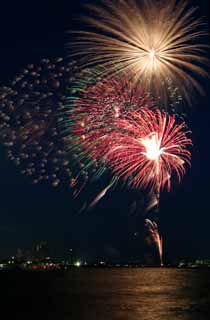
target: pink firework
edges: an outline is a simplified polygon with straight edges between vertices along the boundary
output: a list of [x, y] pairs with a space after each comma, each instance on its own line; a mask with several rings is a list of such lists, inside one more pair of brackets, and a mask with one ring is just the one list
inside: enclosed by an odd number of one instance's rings
[[92, 157], [97, 158], [101, 158], [113, 172], [117, 176], [128, 182], [129, 185], [135, 188], [147, 188], [158, 193], [165, 187], [169, 192], [171, 185], [171, 178], [173, 173], [177, 176], [180, 181], [185, 172], [185, 164], [190, 165], [191, 154], [188, 148], [192, 143], [191, 139], [187, 136], [190, 132], [185, 130], [185, 123], [176, 123], [176, 119], [174, 115], [172, 116], [162, 112], [159, 109], [153, 110], [143, 107], [137, 112], [133, 111], [126, 115], [124, 119], [115, 119], [115, 129], [106, 134], [103, 133], [98, 141], [98, 146], [91, 151]]

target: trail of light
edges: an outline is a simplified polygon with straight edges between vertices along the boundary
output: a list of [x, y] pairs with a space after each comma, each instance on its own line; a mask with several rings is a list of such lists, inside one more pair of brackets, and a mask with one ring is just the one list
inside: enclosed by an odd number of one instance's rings
[[114, 178], [109, 185], [102, 190], [90, 204], [88, 207], [88, 210], [92, 209], [106, 194], [111, 187], [113, 186], [116, 181]]

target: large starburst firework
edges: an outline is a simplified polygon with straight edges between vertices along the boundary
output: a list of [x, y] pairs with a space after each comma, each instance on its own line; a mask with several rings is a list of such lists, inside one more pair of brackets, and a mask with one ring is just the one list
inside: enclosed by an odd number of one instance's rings
[[104, 66], [107, 73], [112, 73], [126, 72], [127, 76], [133, 83], [140, 82], [147, 91], [153, 93], [156, 99], [160, 99], [163, 105], [167, 102], [168, 93], [166, 89], [165, 80], [170, 78], [181, 91], [181, 95], [190, 102], [192, 88], [202, 92], [202, 89], [195, 75], [203, 76], [207, 75], [204, 66], [208, 62], [203, 53], [207, 46], [202, 39], [208, 33], [203, 27], [203, 20], [196, 17], [196, 8], [189, 7], [187, 1], [167, 0], [160, 1], [156, 0], [123, 0], [121, 1], [102, 1], [101, 5], [89, 5], [90, 12], [84, 19], [87, 24], [90, 28], [76, 32], [77, 37], [74, 42], [70, 44], [71, 52], [75, 55], [81, 57], [81, 63], [84, 65], [97, 65]]

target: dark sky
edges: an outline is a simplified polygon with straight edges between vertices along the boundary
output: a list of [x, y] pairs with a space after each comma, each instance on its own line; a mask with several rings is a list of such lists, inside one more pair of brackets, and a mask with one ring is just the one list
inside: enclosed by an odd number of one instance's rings
[[[109, 194], [91, 213], [78, 214], [70, 193], [62, 189], [54, 189], [48, 186], [32, 186], [29, 180], [20, 175], [17, 169], [5, 159], [4, 150], [0, 149], [0, 189], [1, 193], [0, 208], [0, 256], [15, 254], [17, 247], [30, 248], [35, 240], [47, 240], [54, 254], [62, 256], [64, 249], [72, 247], [77, 256], [91, 259], [95, 257], [101, 258], [122, 259], [141, 256], [141, 236], [134, 239], [133, 232], [138, 230], [139, 217], [129, 214], [128, 209], [130, 202], [136, 195], [127, 190], [118, 189]], [[164, 241], [165, 256], [170, 258], [183, 257], [210, 257], [210, 143], [209, 139], [210, 117], [209, 95], [210, 87], [209, 81], [205, 80], [204, 85], [208, 91], [205, 97], [197, 96], [189, 113], [188, 121], [193, 133], [193, 155], [192, 168], [188, 170], [187, 174], [180, 185], [174, 187], [171, 193], [164, 193], [161, 198], [160, 223]], [[1, 7], [0, 28], [0, 80], [2, 86], [28, 63], [38, 62], [40, 58], [62, 56], [67, 54], [66, 45], [68, 38], [66, 31], [71, 29], [73, 25], [73, 16], [77, 16], [81, 11], [81, 6], [84, 1], [61, 0], [57, 1], [46, 1], [36, 1], [32, 2], [16, 1], [9, 1]], [[191, 3], [199, 5], [200, 14], [207, 16], [209, 9], [209, 0], [195, 0]]]

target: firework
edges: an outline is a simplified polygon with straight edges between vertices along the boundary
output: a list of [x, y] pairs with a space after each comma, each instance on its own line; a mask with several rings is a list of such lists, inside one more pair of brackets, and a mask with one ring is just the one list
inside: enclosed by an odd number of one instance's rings
[[[106, 138], [103, 142], [101, 138], [115, 129], [115, 119], [123, 118], [129, 111], [134, 110], [138, 111], [143, 107], [153, 108], [154, 104], [153, 99], [139, 86], [132, 86], [126, 78], [118, 77], [109, 77], [101, 78], [101, 70], [95, 69], [85, 69], [76, 78], [68, 92], [67, 100], [60, 125], [63, 136], [67, 138], [67, 148], [70, 154], [73, 154], [80, 166], [76, 176], [76, 180], [81, 180], [82, 176], [88, 177], [88, 181], [93, 183], [103, 176], [109, 180], [98, 195], [93, 199], [90, 195], [90, 204], [85, 206], [90, 209], [104, 197], [109, 189], [115, 186], [117, 182], [117, 177], [113, 177], [108, 173], [106, 163], [99, 158], [94, 157], [94, 152], [99, 148], [107, 149], [107, 143]], [[74, 194], [75, 198], [79, 193], [80, 191]]]
[[148, 219], [145, 219], [145, 226], [148, 233], [148, 237], [146, 239], [148, 243], [151, 243], [156, 245], [159, 255], [160, 261], [160, 265], [163, 266], [163, 256], [162, 243], [162, 239], [159, 233], [158, 227], [156, 223], [157, 222], [152, 221]]
[[[83, 74], [82, 80], [76, 81], [72, 87], [65, 108], [63, 119], [60, 123], [64, 136], [70, 137], [69, 144], [69, 149], [70, 153], [75, 154], [79, 162], [82, 163], [82, 172], [88, 172], [88, 175], [92, 176], [92, 180], [98, 179], [103, 173], [107, 171], [106, 164], [102, 162], [100, 158], [93, 156], [98, 149], [107, 148], [107, 140], [102, 138], [106, 136], [116, 129], [115, 124], [115, 120], [124, 118], [129, 111], [138, 111], [143, 107], [154, 108], [154, 103], [150, 96], [139, 86], [134, 87], [124, 78], [105, 78], [101, 79], [98, 72], [86, 70]], [[81, 174], [78, 171], [78, 176]]]
[[34, 183], [42, 181], [48, 181], [55, 187], [62, 183], [66, 183], [71, 186], [75, 186], [77, 182], [70, 166], [72, 158], [65, 149], [68, 138], [63, 138], [59, 130], [58, 122], [61, 115], [61, 111], [64, 107], [65, 101], [65, 93], [71, 84], [76, 68], [75, 63], [69, 63], [60, 57], [56, 59], [43, 59], [38, 65], [30, 64], [11, 82], [9, 87], [2, 87], [0, 91], [0, 131], [1, 141], [6, 148], [9, 159], [13, 161], [20, 169], [21, 173], [31, 177]]
[[[171, 175], [173, 171], [178, 174], [179, 181], [184, 173], [184, 163], [190, 161], [190, 153], [185, 147], [192, 142], [187, 137], [187, 133], [183, 132], [185, 126], [184, 123], [176, 125], [176, 117], [168, 115], [157, 110], [154, 102], [150, 95], [138, 85], [134, 86], [125, 78], [119, 77], [114, 77], [100, 78], [100, 72], [87, 70], [83, 72], [82, 80], [76, 81], [72, 87], [66, 105], [61, 125], [63, 129], [64, 136], [71, 137], [69, 141], [69, 149], [71, 153], [75, 153], [78, 161], [82, 164], [82, 172], [88, 172], [88, 176], [92, 175], [92, 179], [98, 179], [109, 168], [117, 179], [121, 177], [133, 187], [149, 187], [154, 190], [158, 191], [166, 185], [169, 191], [170, 185]], [[175, 91], [171, 90], [174, 101], [177, 99]]]
[[160, 98], [162, 104], [167, 102], [168, 92], [166, 88], [166, 79], [171, 79], [181, 91], [181, 95], [189, 101], [191, 96], [192, 87], [202, 93], [202, 89], [195, 75], [206, 76], [207, 74], [204, 67], [208, 62], [204, 54], [207, 45], [202, 41], [203, 37], [207, 35], [207, 31], [202, 29], [204, 24], [202, 20], [194, 17], [196, 8], [189, 8], [187, 1], [167, 0], [160, 1], [154, 0], [147, 0], [137, 1], [131, 0], [123, 1], [112, 1], [104, 2], [100, 5], [89, 5], [90, 13], [84, 19], [91, 30], [76, 31], [77, 39], [69, 45], [73, 51], [75, 56], [80, 56], [82, 65], [103, 65], [106, 72], [110, 74], [123, 72], [129, 80], [135, 83], [141, 82], [146, 91], [153, 93], [156, 99]]
[[131, 112], [123, 119], [115, 119], [115, 129], [107, 133], [102, 132], [101, 138], [97, 140], [97, 148], [92, 148], [95, 144], [94, 140], [88, 148], [93, 158], [101, 158], [113, 172], [113, 174], [127, 182], [129, 186], [136, 188], [148, 188], [151, 192], [155, 191], [158, 194], [165, 186], [169, 192], [171, 185], [171, 178], [173, 173], [177, 176], [180, 181], [185, 172], [185, 164], [190, 165], [191, 154], [187, 147], [191, 145], [192, 143], [188, 136], [189, 131], [185, 131], [185, 123], [183, 122], [177, 124], [175, 116], [164, 113], [157, 109], [153, 110], [141, 107], [140, 112]]

